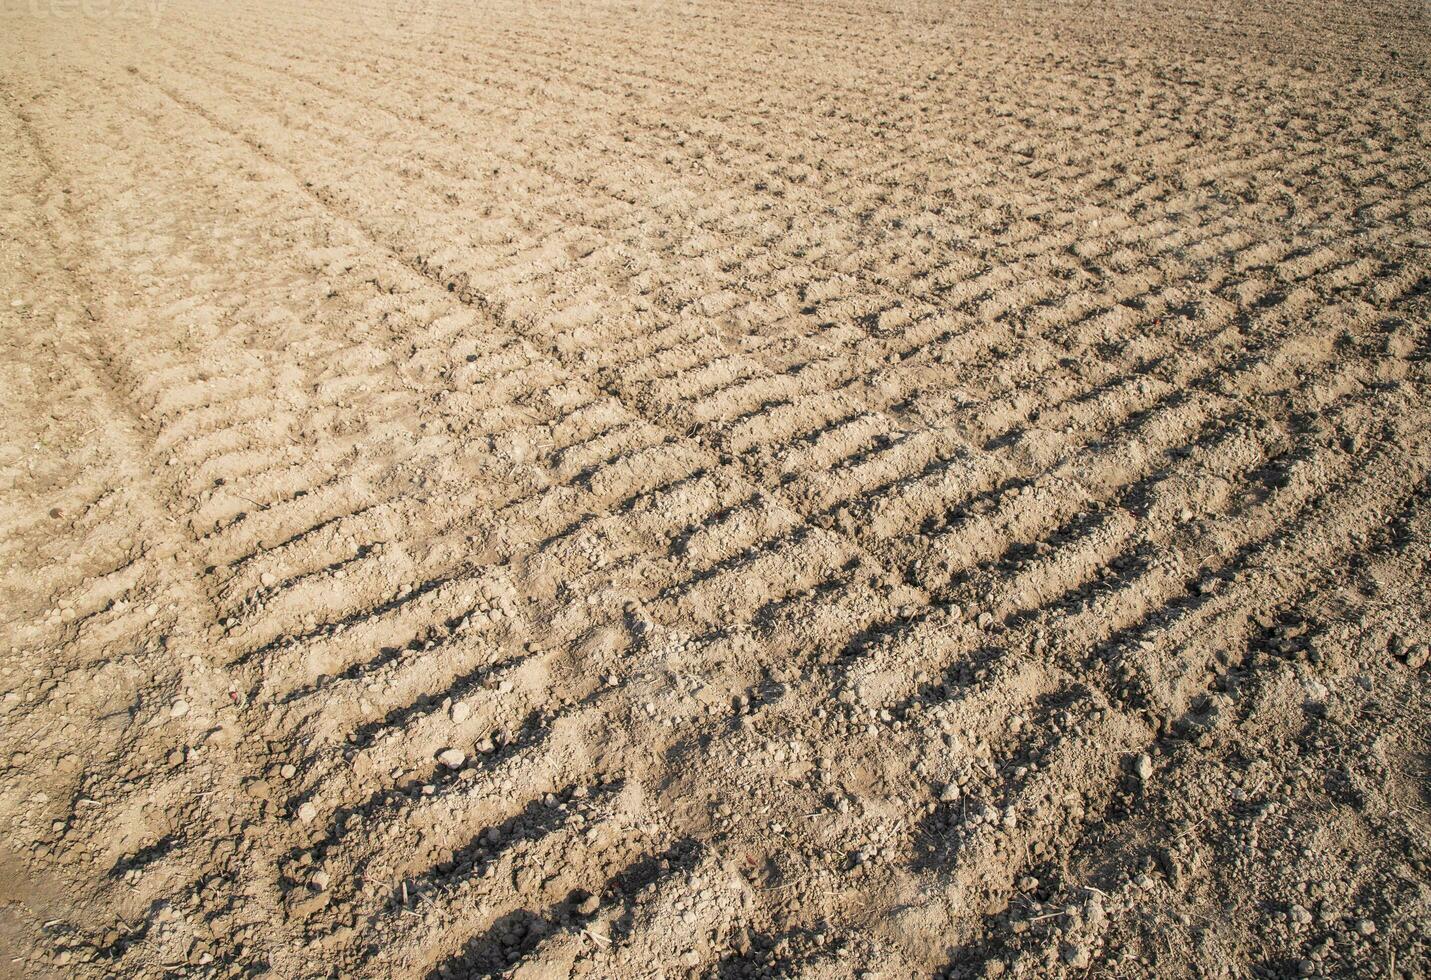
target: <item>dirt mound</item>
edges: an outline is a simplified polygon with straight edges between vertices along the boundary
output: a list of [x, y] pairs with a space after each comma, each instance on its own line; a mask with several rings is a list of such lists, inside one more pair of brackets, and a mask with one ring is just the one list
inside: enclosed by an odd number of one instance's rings
[[1427, 589], [1431, 582], [1431, 197], [1425, 9], [1383, 4], [969, 4], [248, 2], [7, 11], [0, 49], [0, 384], [7, 410], [0, 450], [0, 829], [0, 964], [11, 976], [566, 977], [1422, 976], [1429, 972]]

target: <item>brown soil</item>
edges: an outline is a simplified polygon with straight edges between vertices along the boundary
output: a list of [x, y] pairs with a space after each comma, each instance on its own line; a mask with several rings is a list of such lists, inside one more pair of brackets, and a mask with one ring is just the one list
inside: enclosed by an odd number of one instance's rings
[[560, 977], [1426, 976], [1431, 970], [1431, 704], [1425, 674], [1431, 630], [1431, 66], [1426, 5], [1346, 2], [788, 2], [119, 0], [6, 5], [0, 39], [0, 564], [0, 972], [7, 976]]

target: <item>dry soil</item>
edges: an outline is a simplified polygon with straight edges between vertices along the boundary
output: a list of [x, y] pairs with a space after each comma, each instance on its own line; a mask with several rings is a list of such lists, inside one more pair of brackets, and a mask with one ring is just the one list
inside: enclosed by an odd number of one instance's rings
[[729, 978], [1426, 976], [1431, 969], [1431, 703], [1425, 676], [1431, 618], [1431, 65], [1427, 4], [1329, 0], [1054, 2], [268, 0], [6, 0], [0, 37], [0, 970], [16, 977]]

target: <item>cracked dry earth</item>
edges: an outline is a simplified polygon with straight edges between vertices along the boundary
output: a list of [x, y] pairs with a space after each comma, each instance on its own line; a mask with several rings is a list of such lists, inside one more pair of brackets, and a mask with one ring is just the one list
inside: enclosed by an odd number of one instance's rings
[[1427, 7], [1384, 3], [726, 2], [171, 2], [6, 9], [0, 48], [0, 382], [5, 409], [0, 457], [0, 974], [19, 977], [728, 978], [1425, 976], [1431, 969], [1431, 708], [1426, 687], [1431, 585], [1431, 174]]

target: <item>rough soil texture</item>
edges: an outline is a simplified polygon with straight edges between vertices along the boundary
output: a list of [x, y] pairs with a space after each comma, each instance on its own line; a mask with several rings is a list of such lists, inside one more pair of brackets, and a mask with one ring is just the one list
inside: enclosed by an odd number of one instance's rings
[[1431, 630], [1431, 78], [1426, 5], [1297, 0], [1230, 3], [509, 2], [173, 2], [6, 8], [0, 39], [0, 562], [0, 971], [9, 976], [514, 978], [1425, 976], [1431, 969], [1431, 704], [1425, 676]]

